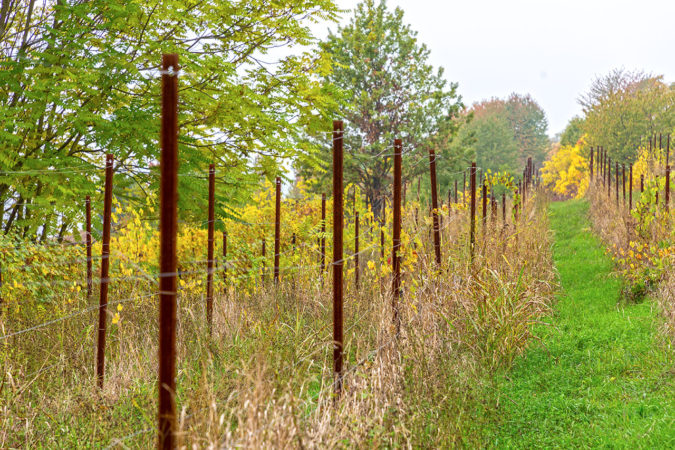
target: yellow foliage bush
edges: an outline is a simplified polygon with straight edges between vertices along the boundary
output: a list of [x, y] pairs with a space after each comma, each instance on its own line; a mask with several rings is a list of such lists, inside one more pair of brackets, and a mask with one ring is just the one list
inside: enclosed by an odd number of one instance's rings
[[547, 188], [556, 194], [568, 198], [580, 198], [584, 196], [588, 188], [589, 178], [588, 170], [589, 163], [583, 152], [585, 144], [583, 137], [575, 146], [567, 145], [560, 146], [553, 155], [550, 160], [544, 162], [541, 172], [542, 181]]

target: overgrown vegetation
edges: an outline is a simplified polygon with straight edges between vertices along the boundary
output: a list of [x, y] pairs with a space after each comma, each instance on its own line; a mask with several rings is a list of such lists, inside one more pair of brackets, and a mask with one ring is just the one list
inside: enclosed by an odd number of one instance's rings
[[[651, 156], [648, 161], [637, 160], [636, 167], [647, 169], [635, 171], [644, 176], [644, 192], [639, 192], [638, 183], [634, 183], [633, 202], [633, 209], [629, 210], [630, 192], [627, 184], [627, 201], [623, 200], [623, 186], [619, 190], [619, 200], [617, 201], [615, 187], [608, 196], [609, 189], [599, 178], [592, 183], [589, 192], [589, 198], [592, 204], [591, 215], [594, 228], [604, 242], [617, 267], [617, 274], [623, 282], [622, 292], [624, 301], [641, 302], [649, 295], [656, 295], [660, 300], [662, 312], [669, 320], [669, 330], [674, 326], [672, 319], [675, 308], [669, 288], [672, 282], [672, 273], [675, 269], [675, 231], [673, 215], [664, 207], [663, 192], [664, 184], [655, 176], [662, 169]], [[660, 191], [662, 200], [656, 202]]]
[[[198, 284], [186, 286], [179, 296], [179, 344], [178, 397], [182, 443], [201, 446], [285, 447], [358, 445], [365, 446], [423, 446], [478, 445], [481, 441], [487, 397], [485, 391], [495, 370], [508, 368], [529, 343], [531, 325], [549, 311], [553, 279], [544, 202], [536, 196], [529, 201], [516, 226], [510, 217], [506, 226], [494, 215], [479, 230], [476, 260], [470, 264], [467, 245], [468, 216], [464, 202], [443, 211], [443, 268], [435, 270], [429, 236], [430, 221], [414, 211], [425, 206], [409, 202], [403, 227], [407, 231], [401, 337], [396, 338], [392, 324], [390, 280], [386, 270], [389, 249], [380, 260], [379, 225], [361, 225], [366, 242], [376, 244], [361, 255], [362, 283], [356, 291], [352, 272], [346, 278], [345, 320], [346, 390], [334, 406], [332, 395], [332, 373], [330, 276], [316, 268], [315, 234], [306, 235], [306, 247], [298, 241], [297, 253], [314, 263], [283, 274], [280, 286], [259, 283], [261, 265], [243, 266], [255, 275], [236, 286], [237, 268], [227, 272], [234, 280], [216, 297], [213, 338], [208, 338], [203, 300]], [[95, 307], [86, 313], [0, 341], [0, 364], [2, 368], [0, 446], [118, 446], [147, 447], [154, 442], [157, 352], [156, 302], [154, 297], [136, 298], [155, 291], [155, 281], [135, 280], [116, 289], [110, 307], [117, 320], [110, 330], [105, 387], [98, 393], [94, 381]], [[0, 320], [4, 336], [41, 322], [40, 304], [25, 291], [21, 309], [5, 308]], [[55, 283], [53, 303], [64, 316], [90, 306], [82, 291], [58, 290]], [[152, 233], [127, 240], [126, 256], [134, 257], [133, 242], [143, 246], [152, 241]], [[315, 201], [294, 203], [295, 212], [316, 218]], [[119, 234], [139, 228], [133, 214], [120, 219]], [[206, 253], [199, 239], [184, 235], [184, 244], [193, 240], [197, 258]], [[256, 219], [260, 221], [269, 214], [264, 201]], [[113, 299], [135, 298], [117, 307]], [[233, 252], [246, 241], [232, 240]], [[46, 278], [57, 283], [60, 274]], [[241, 215], [256, 214], [255, 207]], [[248, 240], [254, 249], [258, 239]], [[283, 231], [287, 243], [290, 230]]]

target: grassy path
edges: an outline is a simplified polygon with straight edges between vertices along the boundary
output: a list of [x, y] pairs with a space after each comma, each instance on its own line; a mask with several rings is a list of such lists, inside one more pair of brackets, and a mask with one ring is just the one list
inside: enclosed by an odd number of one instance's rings
[[499, 382], [499, 422], [492, 431], [487, 445], [499, 448], [563, 447], [646, 448], [675, 448], [675, 370], [671, 351], [664, 350], [657, 333], [658, 317], [650, 302], [626, 305], [618, 302], [620, 282], [611, 276], [612, 262], [604, 253], [598, 239], [591, 234], [587, 217], [588, 203], [579, 201], [551, 204], [551, 225], [555, 234], [554, 259], [563, 285], [551, 326], [541, 327], [536, 331], [543, 345], [533, 345], [526, 355], [519, 359], [511, 372]]

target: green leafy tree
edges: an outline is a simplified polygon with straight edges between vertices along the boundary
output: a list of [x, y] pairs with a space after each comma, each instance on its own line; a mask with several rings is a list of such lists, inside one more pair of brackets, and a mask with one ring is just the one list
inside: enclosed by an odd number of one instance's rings
[[[366, 0], [358, 5], [349, 24], [330, 34], [321, 45], [321, 52], [331, 58], [334, 69], [325, 76], [326, 83], [339, 89], [343, 100], [341, 112], [345, 122], [345, 180], [359, 186], [373, 206], [375, 213], [379, 215], [381, 200], [391, 186], [391, 174], [393, 163], [393, 138], [402, 138], [404, 147], [404, 181], [408, 181], [428, 170], [428, 149], [433, 146], [446, 165], [452, 162], [448, 143], [458, 128], [457, 116], [462, 105], [456, 93], [457, 85], [444, 80], [442, 67], [436, 70], [428, 63], [429, 51], [425, 45], [418, 42], [417, 35], [404, 21], [401, 8], [389, 11], [384, 0], [377, 4], [372, 0]], [[301, 160], [299, 165], [300, 173], [324, 186], [331, 173], [330, 150], [326, 146], [323, 160], [315, 166]]]
[[662, 132], [670, 132], [675, 126], [675, 88], [664, 83], [662, 76], [655, 76], [642, 72], [633, 72], [622, 70], [614, 70], [607, 75], [596, 79], [588, 92], [580, 100], [585, 115], [583, 129], [588, 135], [588, 144], [593, 146], [602, 145], [613, 159], [626, 162], [634, 162], [637, 157], [636, 149], [640, 144], [641, 139]]
[[546, 154], [550, 143], [547, 133], [548, 123], [545, 113], [535, 100], [529, 95], [521, 95], [513, 93], [509, 97], [505, 103], [506, 116], [514, 135], [520, 153], [519, 160], [521, 166], [524, 166], [528, 158], [532, 158], [535, 164], [540, 166], [546, 158]]
[[532, 157], [535, 164], [539, 165], [545, 160], [549, 142], [547, 134], [547, 119], [541, 107], [528, 95], [511, 94], [506, 100], [494, 98], [474, 104], [469, 111], [473, 118], [460, 129], [458, 142], [469, 143], [473, 158], [481, 169], [516, 174], [523, 168], [528, 158]]
[[[318, 20], [334, 19], [337, 10], [332, 0], [233, 1], [203, 2], [194, 0], [178, 2], [127, 0], [89, 0], [39, 2], [28, 0], [19, 2], [2, 1], [0, 12], [0, 43], [2, 47], [0, 78], [0, 215], [5, 233], [14, 230], [28, 236], [63, 233], [81, 220], [83, 197], [90, 194], [99, 201], [104, 153], [113, 153], [116, 160], [115, 194], [130, 199], [157, 191], [160, 111], [160, 77], [158, 72], [162, 53], [178, 53], [181, 62], [179, 119], [180, 125], [180, 212], [185, 217], [203, 217], [208, 163], [216, 163], [218, 174], [218, 213], [227, 214], [229, 204], [242, 198], [263, 177], [278, 174], [280, 161], [315, 151], [315, 146], [299, 143], [301, 134], [325, 126], [325, 112], [333, 100], [318, 78], [330, 68], [326, 60], [301, 50], [314, 40], [307, 25]], [[300, 51], [276, 61], [269, 52], [280, 46], [297, 47]]]
[[583, 134], [584, 119], [575, 115], [568, 123], [566, 127], [560, 136], [560, 146], [575, 146], [581, 138]]

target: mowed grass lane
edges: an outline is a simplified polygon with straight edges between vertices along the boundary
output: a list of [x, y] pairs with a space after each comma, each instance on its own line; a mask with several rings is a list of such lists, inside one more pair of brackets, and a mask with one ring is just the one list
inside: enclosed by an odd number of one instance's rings
[[554, 234], [554, 260], [560, 275], [562, 289], [549, 326], [538, 326], [537, 333], [542, 343], [534, 343], [524, 356], [519, 359], [512, 370], [497, 381], [499, 399], [496, 420], [488, 435], [487, 446], [499, 448], [564, 447], [623, 448], [675, 448], [675, 370], [672, 351], [658, 333], [659, 319], [654, 302], [647, 300], [638, 304], [628, 304], [620, 301], [620, 281], [611, 274], [613, 267], [611, 259], [605, 254], [598, 238], [591, 233], [588, 217], [588, 203], [583, 200], [551, 204], [551, 224]]

